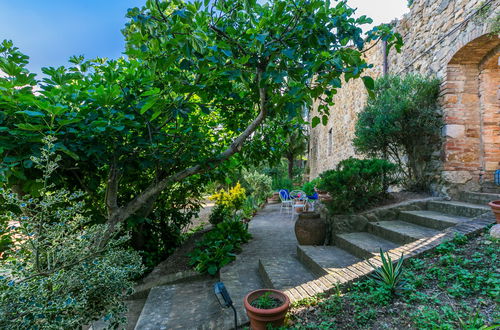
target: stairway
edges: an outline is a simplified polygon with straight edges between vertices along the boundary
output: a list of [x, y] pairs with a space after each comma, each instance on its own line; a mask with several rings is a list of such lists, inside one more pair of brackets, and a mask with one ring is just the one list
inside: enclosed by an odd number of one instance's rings
[[[425, 209], [399, 212], [395, 220], [391, 219], [369, 223], [363, 231], [337, 234], [334, 238], [335, 246], [298, 246], [293, 231], [293, 223], [288, 215], [279, 214], [279, 205], [268, 205], [250, 223], [249, 230], [255, 238], [243, 247], [243, 251], [234, 262], [222, 268], [220, 272], [220, 281], [224, 281], [236, 308], [239, 325], [245, 325], [248, 321], [242, 302], [245, 295], [252, 290], [263, 288], [271, 288], [283, 290], [294, 301], [336, 291], [340, 285], [346, 285], [370, 274], [374, 270], [365, 260], [376, 266], [381, 266], [380, 249], [387, 252], [394, 261], [402, 255], [406, 258], [413, 257], [436, 246], [445, 240], [450, 239], [458, 232], [467, 235], [478, 231], [494, 221], [494, 217], [486, 203], [495, 199], [500, 199], [500, 194], [462, 192], [458, 200], [451, 201], [437, 200], [427, 201]], [[135, 329], [168, 329], [172, 328], [197, 329], [231, 329], [235, 326], [231, 309], [221, 309], [214, 297], [212, 287], [217, 278], [207, 278], [196, 282], [174, 284], [152, 288], [145, 303]], [[134, 324], [129, 324], [127, 329], [133, 329]]]
[[[303, 265], [291, 263], [286, 267], [280, 266], [278, 260], [268, 260], [260, 262], [260, 273], [264, 275], [264, 283], [269, 287], [284, 290], [289, 294], [292, 300], [297, 300], [309, 297], [322, 292], [329, 292], [338, 285], [347, 284], [371, 273], [374, 269], [364, 260], [369, 259], [372, 264], [380, 265], [380, 250], [387, 252], [395, 260], [402, 255], [406, 258], [414, 256], [433, 248], [446, 239], [450, 239], [458, 232], [465, 234], [471, 234], [481, 229], [488, 224], [494, 221], [489, 208], [486, 204], [491, 200], [500, 199], [500, 194], [463, 192], [458, 200], [447, 201], [443, 200], [435, 200], [427, 202], [426, 209], [414, 211], [400, 211], [396, 220], [370, 222], [362, 232], [343, 233], [335, 235], [335, 246], [297, 246], [297, 258]], [[284, 277], [284, 268], [292, 271], [296, 280]], [[297, 273], [305, 275], [302, 281], [297, 279]], [[310, 273], [315, 274], [315, 279], [311, 280]]]

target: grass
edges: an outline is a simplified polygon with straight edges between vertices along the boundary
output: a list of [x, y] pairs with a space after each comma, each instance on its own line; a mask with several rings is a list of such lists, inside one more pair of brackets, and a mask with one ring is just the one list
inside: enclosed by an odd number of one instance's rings
[[289, 326], [298, 329], [399, 329], [407, 328], [430, 329], [487, 329], [500, 324], [500, 266], [498, 252], [500, 242], [485, 234], [469, 239], [461, 234], [452, 240], [439, 245], [435, 250], [426, 254], [420, 258], [406, 261], [403, 268], [403, 277], [404, 287], [395, 292], [389, 287], [378, 282], [371, 278], [355, 283], [348, 291], [336, 294], [326, 298], [320, 298], [295, 305], [289, 316]]

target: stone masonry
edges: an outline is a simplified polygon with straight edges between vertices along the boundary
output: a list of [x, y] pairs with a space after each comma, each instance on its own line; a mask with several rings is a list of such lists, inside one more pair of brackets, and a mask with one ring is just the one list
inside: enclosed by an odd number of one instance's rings
[[[492, 182], [493, 171], [500, 168], [500, 36], [490, 34], [493, 19], [500, 14], [500, 0], [487, 1], [475, 0], [416, 0], [407, 15], [395, 23], [395, 30], [403, 36], [404, 45], [400, 54], [391, 49], [387, 59], [389, 74], [417, 73], [436, 76], [442, 80], [440, 99], [440, 104], [445, 124], [443, 128], [443, 142], [441, 150], [436, 150], [432, 166], [437, 189], [458, 185], [464, 189], [479, 190], [481, 182]], [[310, 177], [314, 178], [324, 171], [335, 167], [338, 162], [351, 156], [363, 157], [357, 154], [352, 144], [357, 116], [366, 103], [367, 93], [360, 79], [346, 84], [337, 94], [328, 125], [319, 125], [311, 130], [309, 157]], [[376, 78], [382, 74], [383, 60], [382, 45], [378, 44], [366, 54], [366, 61], [374, 66], [366, 74]], [[484, 4], [490, 2], [489, 10], [477, 12]], [[311, 116], [315, 113], [314, 107]]]

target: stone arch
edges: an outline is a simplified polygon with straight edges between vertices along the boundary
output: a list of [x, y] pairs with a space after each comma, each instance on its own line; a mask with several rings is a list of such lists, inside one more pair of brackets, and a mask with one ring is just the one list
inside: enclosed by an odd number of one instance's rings
[[478, 190], [493, 180], [493, 172], [500, 167], [500, 42], [499, 36], [486, 34], [472, 40], [461, 47], [451, 58], [448, 64], [442, 92], [443, 98], [443, 114], [445, 123], [444, 132], [443, 163], [443, 179], [449, 183], [466, 185], [466, 189]]

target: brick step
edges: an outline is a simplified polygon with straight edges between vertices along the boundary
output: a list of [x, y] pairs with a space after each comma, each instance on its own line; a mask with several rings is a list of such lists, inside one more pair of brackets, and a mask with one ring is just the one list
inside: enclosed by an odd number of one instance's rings
[[365, 232], [353, 232], [355, 233], [336, 234], [335, 245], [360, 258], [370, 258], [380, 253], [380, 247], [383, 251], [387, 251], [398, 247], [400, 245], [394, 242], [389, 241], [378, 236]]
[[439, 231], [434, 229], [403, 221], [397, 220], [389, 221], [370, 222], [367, 228], [368, 232], [401, 244], [409, 243], [419, 239], [431, 237], [439, 233]]
[[399, 217], [402, 220], [413, 223], [417, 225], [423, 226], [439, 230], [443, 230], [450, 227], [460, 223], [470, 221], [471, 218], [455, 216], [442, 213], [434, 211], [424, 210], [418, 210], [416, 211], [401, 211]]
[[462, 217], [468, 217], [473, 218], [490, 211], [489, 207], [485, 205], [480, 205], [468, 203], [457, 201], [430, 201], [427, 205], [429, 210]]
[[291, 301], [296, 301], [322, 293], [328, 292], [331, 288], [331, 283], [326, 284], [319, 282], [314, 274], [310, 271], [294, 256], [289, 258], [273, 258], [259, 259], [259, 271], [265, 287], [285, 291], [288, 295]]
[[279, 290], [285, 290], [287, 289], [315, 279], [315, 277], [297, 258], [291, 257], [289, 258], [268, 258], [259, 260], [259, 272], [262, 278], [265, 287], [267, 287]]
[[500, 200], [500, 194], [494, 193], [484, 193], [464, 191], [460, 193], [460, 200], [464, 202], [475, 204], [483, 205], [487, 205], [490, 201], [496, 200]]
[[318, 276], [322, 276], [331, 273], [335, 270], [338, 270], [353, 265], [363, 260], [336, 246], [298, 246], [297, 248], [297, 255], [299, 260], [305, 265], [315, 274]]

